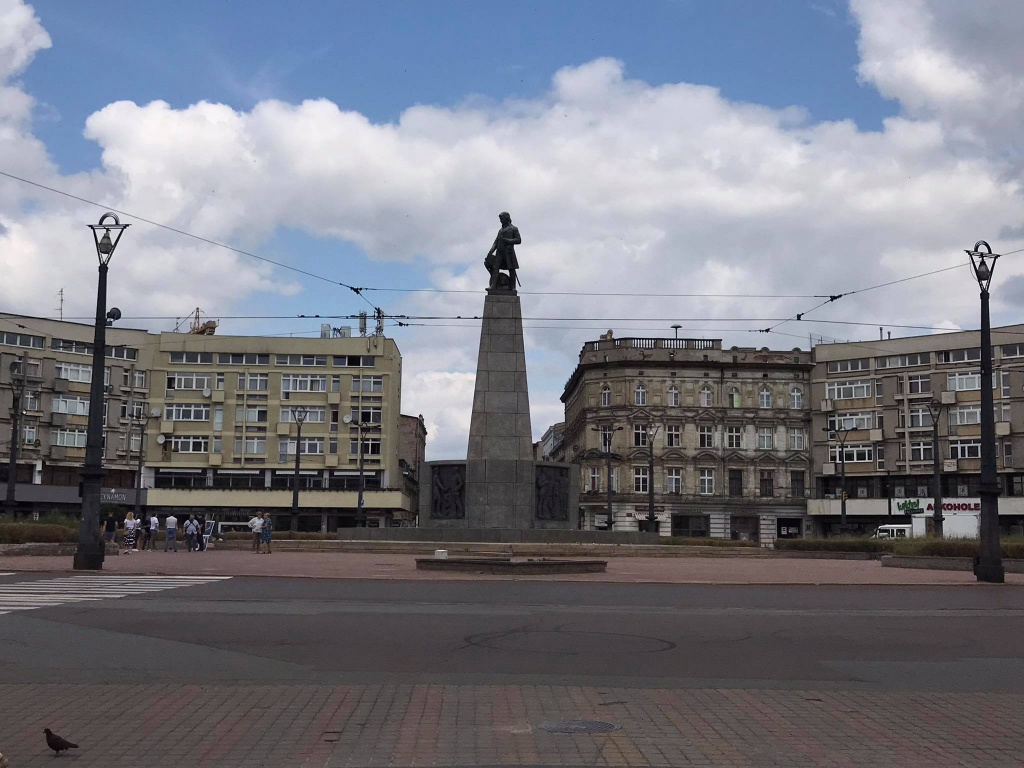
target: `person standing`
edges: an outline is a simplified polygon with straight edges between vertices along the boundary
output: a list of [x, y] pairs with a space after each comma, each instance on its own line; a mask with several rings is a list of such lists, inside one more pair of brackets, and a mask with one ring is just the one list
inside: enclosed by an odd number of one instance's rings
[[151, 549], [155, 551], [156, 547], [156, 542], [159, 529], [159, 520], [156, 512], [152, 512], [149, 522], [149, 537], [147, 541], [147, 545], [151, 543], [152, 544]]
[[123, 524], [124, 532], [122, 542], [125, 554], [130, 554], [135, 547], [139, 521], [136, 520], [132, 511], [129, 511]]
[[262, 525], [260, 531], [260, 540], [262, 545], [265, 545], [267, 554], [271, 553], [271, 546], [273, 527], [273, 523], [272, 518], [269, 512], [265, 512], [263, 516]]
[[191, 514], [189, 518], [184, 524], [184, 532], [186, 539], [187, 549], [190, 553], [198, 549], [197, 540], [197, 534], [199, 529], [197, 521], [194, 514]]
[[173, 551], [176, 552], [177, 548], [176, 544], [177, 540], [177, 520], [172, 511], [172, 513], [168, 515], [165, 521], [165, 528], [166, 534], [164, 550], [166, 552], [168, 551], [168, 547], [173, 544]]
[[260, 553], [261, 533], [263, 522], [263, 517], [259, 514], [257, 514], [247, 523], [252, 532], [253, 542], [253, 552]]
[[206, 547], [206, 521], [205, 514], [200, 514], [198, 521], [199, 526], [198, 547], [199, 552], [205, 551]]
[[117, 522], [113, 512], [108, 512], [108, 513], [104, 521], [104, 537], [107, 543], [114, 543], [117, 525]]

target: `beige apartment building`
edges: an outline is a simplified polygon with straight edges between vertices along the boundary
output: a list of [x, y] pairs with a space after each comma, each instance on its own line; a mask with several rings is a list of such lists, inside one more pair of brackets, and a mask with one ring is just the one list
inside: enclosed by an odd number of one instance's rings
[[811, 357], [809, 351], [742, 348], [723, 349], [719, 339], [645, 338], [616, 339], [611, 332], [583, 346], [578, 365], [564, 388], [565, 422], [556, 446], [545, 448], [557, 460], [577, 462], [581, 475], [581, 519], [586, 529], [607, 528], [608, 462], [610, 452], [613, 530], [640, 530], [647, 520], [652, 482], [660, 533], [666, 535], [729, 538], [769, 542], [778, 537], [802, 536], [805, 531], [805, 503], [810, 467], [808, 435]]
[[[966, 331], [885, 340], [817, 345], [811, 383], [813, 415], [811, 429], [815, 498], [808, 501], [808, 513], [818, 534], [834, 532], [839, 524], [843, 490], [841, 476], [845, 463], [848, 522], [854, 531], [868, 533], [882, 523], [907, 522], [911, 513], [933, 512], [933, 413], [938, 414], [942, 507], [950, 511], [978, 511], [980, 507], [980, 332]], [[999, 501], [999, 516], [1003, 535], [1024, 533], [1024, 324], [993, 329], [993, 374], [997, 464], [1002, 495]]]
[[[131, 504], [141, 449], [143, 503], [163, 514], [213, 513], [222, 519], [247, 519], [258, 510], [286, 516], [275, 525], [290, 525], [296, 450], [300, 451], [298, 528], [335, 531], [338, 527], [412, 525], [414, 504], [400, 461], [401, 356], [394, 341], [382, 336], [333, 336], [328, 328], [321, 338], [286, 338], [149, 332], [109, 328], [105, 438], [105, 500]], [[92, 326], [8, 315], [3, 325], [16, 327], [0, 337], [5, 376], [8, 361], [27, 351], [31, 397], [26, 404], [17, 496], [36, 509], [77, 503], [78, 476], [84, 457]], [[0, 407], [0, 418], [10, 424], [10, 390], [6, 387], [7, 409]], [[304, 412], [300, 443], [296, 413]], [[360, 486], [364, 488], [362, 510], [358, 505]]]

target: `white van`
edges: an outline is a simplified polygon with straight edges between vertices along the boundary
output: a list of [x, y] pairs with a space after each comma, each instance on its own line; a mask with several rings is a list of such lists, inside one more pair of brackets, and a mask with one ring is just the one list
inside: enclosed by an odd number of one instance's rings
[[914, 537], [913, 526], [909, 524], [887, 524], [879, 526], [872, 538], [883, 539], [905, 539]]

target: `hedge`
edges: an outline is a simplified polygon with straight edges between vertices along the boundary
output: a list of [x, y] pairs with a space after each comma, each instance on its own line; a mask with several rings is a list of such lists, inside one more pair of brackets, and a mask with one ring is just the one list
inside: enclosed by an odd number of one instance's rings
[[0, 544], [49, 543], [57, 543], [74, 542], [78, 540], [78, 530], [62, 525], [35, 523], [0, 523]]
[[891, 553], [895, 551], [894, 542], [867, 538], [841, 537], [835, 537], [826, 539], [775, 539], [775, 549], [779, 550], [802, 551], [851, 552]]
[[[775, 541], [775, 548], [779, 550], [802, 551], [890, 553], [909, 556], [960, 557], [973, 557], [978, 554], [979, 544], [977, 540], [959, 539], [939, 539], [931, 538], [919, 539], [891, 540], [850, 537], [834, 537], [826, 539], [780, 539]], [[1024, 539], [1016, 538], [1005, 538], [1001, 541], [1002, 557], [1010, 559], [1024, 559]]]
[[732, 547], [738, 547], [742, 548], [749, 547], [760, 547], [759, 543], [754, 541], [743, 541], [705, 537], [667, 537], [662, 539], [657, 543], [664, 544], [686, 546], [700, 546], [723, 547], [727, 548]]

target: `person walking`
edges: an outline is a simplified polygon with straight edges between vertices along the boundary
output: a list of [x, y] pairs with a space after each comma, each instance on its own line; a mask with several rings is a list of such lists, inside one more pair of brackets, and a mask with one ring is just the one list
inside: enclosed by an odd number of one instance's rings
[[263, 516], [262, 525], [260, 531], [260, 543], [266, 547], [266, 553], [271, 553], [271, 546], [273, 527], [273, 523], [272, 518], [269, 512], [265, 512]]
[[110, 543], [114, 542], [116, 533], [117, 522], [113, 512], [108, 512], [104, 521], [104, 537], [106, 542]]
[[197, 540], [197, 536], [199, 529], [198, 523], [193, 513], [184, 524], [184, 532], [186, 539], [188, 552], [192, 552], [198, 550]]
[[256, 553], [260, 553], [261, 531], [263, 524], [263, 517], [259, 514], [257, 514], [247, 523], [252, 532], [253, 542], [253, 551]]
[[166, 534], [164, 550], [167, 553], [169, 545], [173, 545], [173, 551], [177, 552], [177, 519], [172, 512], [167, 517], [165, 521], [165, 528]]
[[139, 521], [136, 520], [132, 511], [129, 511], [123, 523], [124, 532], [122, 543], [125, 554], [130, 554], [135, 547], [138, 530]]
[[198, 547], [198, 551], [202, 552], [206, 550], [206, 521], [205, 514], [200, 514], [198, 521], [199, 526]]
[[156, 512], [152, 512], [149, 521], [149, 537], [147, 540], [147, 545], [152, 544], [151, 549], [155, 551], [156, 549], [156, 544], [159, 528], [159, 519]]

